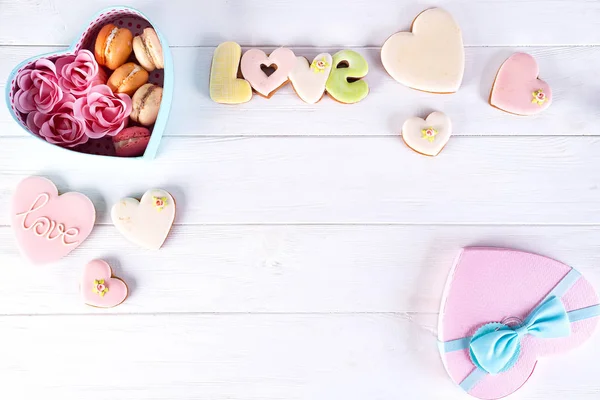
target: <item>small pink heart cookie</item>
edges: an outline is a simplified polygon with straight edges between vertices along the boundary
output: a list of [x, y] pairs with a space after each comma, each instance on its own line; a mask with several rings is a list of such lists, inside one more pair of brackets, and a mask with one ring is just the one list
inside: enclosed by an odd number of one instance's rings
[[450, 118], [442, 112], [432, 112], [425, 120], [418, 117], [412, 117], [405, 122], [402, 129], [402, 137], [405, 143], [412, 149], [418, 153], [429, 156], [435, 156], [439, 154], [448, 142], [452, 134], [452, 126]]
[[544, 81], [538, 78], [539, 74], [539, 67], [536, 61], [531, 55], [524, 53], [515, 53], [505, 61], [499, 70], [492, 88], [489, 101], [492, 106], [507, 112], [525, 116], [537, 114], [548, 108], [552, 102], [552, 91], [549, 85]]
[[[241, 72], [243, 76], [257, 93], [265, 97], [270, 98], [277, 90], [288, 82], [288, 76], [293, 69], [296, 63], [296, 57], [293, 51], [287, 48], [282, 47], [275, 50], [268, 56], [262, 51], [258, 49], [251, 49], [245, 52], [241, 60]], [[275, 70], [269, 77], [261, 68], [262, 66], [275, 68]]]
[[95, 208], [90, 199], [81, 193], [71, 192], [59, 196], [57, 188], [50, 180], [40, 177], [29, 177], [20, 182], [13, 197], [11, 215], [11, 223], [19, 246], [26, 257], [36, 264], [42, 264], [56, 261], [68, 254], [82, 243], [89, 235], [93, 228], [95, 220]]
[[112, 270], [109, 264], [102, 260], [93, 260], [85, 266], [80, 288], [81, 294], [84, 302], [91, 306], [103, 308], [112, 308], [124, 302], [128, 294], [128, 288], [124, 281], [112, 276]]
[[499, 248], [473, 247], [461, 250], [450, 273], [444, 293], [439, 317], [438, 332], [439, 348], [446, 369], [452, 380], [466, 392], [476, 398], [489, 400], [502, 398], [516, 391], [524, 385], [533, 373], [538, 362], [550, 362], [552, 355], [563, 353], [575, 348], [591, 337], [599, 321], [600, 311], [599, 299], [593, 286], [576, 270], [558, 261], [538, 255], [515, 250]]

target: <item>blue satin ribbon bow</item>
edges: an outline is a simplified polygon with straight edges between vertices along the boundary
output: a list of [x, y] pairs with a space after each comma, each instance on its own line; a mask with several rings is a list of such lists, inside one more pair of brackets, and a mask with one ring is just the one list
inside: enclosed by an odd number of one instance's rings
[[562, 302], [557, 296], [551, 296], [530, 313], [522, 325], [513, 327], [503, 324], [490, 324], [483, 327], [474, 335], [470, 342], [469, 348], [472, 360], [479, 368], [490, 374], [497, 374], [505, 371], [512, 367], [516, 362], [520, 353], [521, 341], [524, 336], [531, 335], [541, 338], [554, 338], [570, 336], [571, 330], [570, 320]]

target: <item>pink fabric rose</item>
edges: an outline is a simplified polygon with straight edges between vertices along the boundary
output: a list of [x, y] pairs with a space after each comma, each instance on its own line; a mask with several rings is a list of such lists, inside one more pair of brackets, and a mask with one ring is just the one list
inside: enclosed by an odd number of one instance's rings
[[76, 100], [74, 106], [74, 117], [85, 121], [85, 131], [87, 136], [94, 139], [102, 138], [107, 135], [114, 136], [127, 126], [128, 122], [128, 118], [132, 110], [132, 100], [127, 94], [113, 94], [112, 90], [106, 85], [98, 85], [91, 88], [87, 96]]
[[34, 63], [32, 68], [21, 71], [16, 78], [18, 89], [14, 96], [15, 104], [16, 109], [22, 113], [28, 113], [34, 111], [38, 111], [44, 113], [50, 113], [63, 100], [63, 92], [58, 83], [58, 78], [55, 65], [50, 61], [46, 59], [40, 59]]
[[64, 56], [56, 60], [55, 64], [57, 72], [59, 78], [58, 83], [65, 93], [70, 93], [77, 97], [85, 96], [93, 86], [105, 84], [107, 79], [105, 71], [100, 68], [93, 54], [87, 50], [81, 50], [75, 55]]
[[85, 133], [85, 122], [74, 117], [73, 113], [73, 109], [75, 98], [71, 95], [65, 95], [65, 101], [58, 105], [55, 113], [47, 114], [36, 111], [29, 113], [27, 117], [26, 123], [30, 131], [40, 136], [50, 143], [58, 145], [62, 147], [73, 147], [88, 142], [88, 137]]

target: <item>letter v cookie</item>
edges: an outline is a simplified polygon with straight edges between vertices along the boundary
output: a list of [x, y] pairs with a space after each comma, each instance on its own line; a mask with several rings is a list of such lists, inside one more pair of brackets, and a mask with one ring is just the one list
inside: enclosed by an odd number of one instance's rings
[[237, 74], [241, 57], [241, 48], [236, 42], [223, 42], [215, 50], [212, 61], [210, 79], [210, 96], [213, 101], [224, 104], [238, 104], [248, 102], [252, 97], [252, 89], [250, 85], [246, 80], [237, 78]]

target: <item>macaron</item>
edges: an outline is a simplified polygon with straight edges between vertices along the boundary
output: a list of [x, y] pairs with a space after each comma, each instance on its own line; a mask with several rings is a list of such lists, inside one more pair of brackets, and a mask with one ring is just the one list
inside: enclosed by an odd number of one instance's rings
[[124, 64], [115, 70], [108, 80], [107, 84], [114, 93], [124, 93], [131, 96], [143, 85], [147, 83], [149, 76], [148, 72], [140, 66], [132, 62]]
[[158, 37], [154, 29], [150, 28], [145, 28], [143, 32], [140, 36], [136, 36], [133, 40], [133, 50], [138, 61], [147, 71], [153, 71], [156, 69], [164, 69], [164, 63], [162, 46]]
[[155, 84], [147, 83], [138, 89], [135, 93], [132, 99], [132, 111], [130, 115], [130, 119], [142, 125], [147, 126], [154, 124], [157, 118], [162, 98], [163, 89]]
[[146, 127], [130, 127], [123, 130], [112, 138], [115, 148], [117, 156], [122, 157], [135, 157], [143, 155], [150, 140], [151, 133]]
[[96, 39], [94, 52], [96, 60], [99, 64], [107, 67], [112, 70], [115, 70], [126, 62], [132, 52], [132, 46], [133, 34], [128, 28], [120, 28], [113, 24], [108, 24], [101, 29]]

